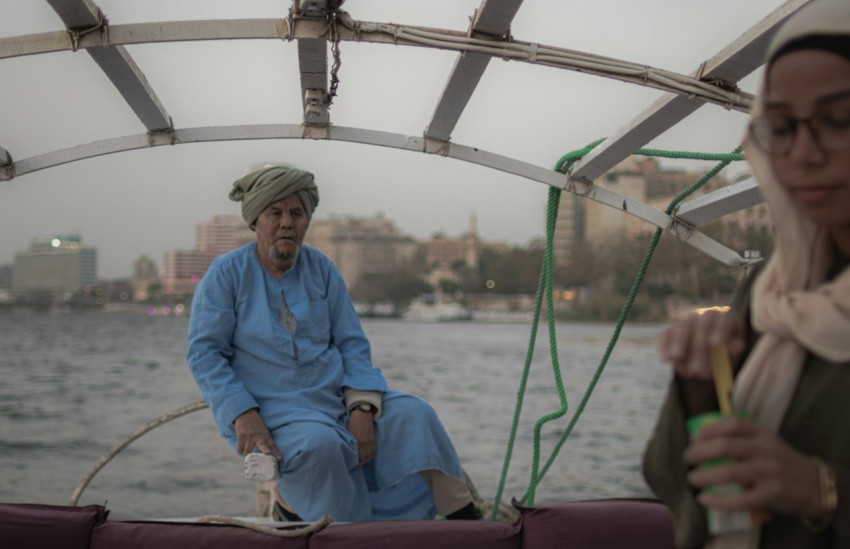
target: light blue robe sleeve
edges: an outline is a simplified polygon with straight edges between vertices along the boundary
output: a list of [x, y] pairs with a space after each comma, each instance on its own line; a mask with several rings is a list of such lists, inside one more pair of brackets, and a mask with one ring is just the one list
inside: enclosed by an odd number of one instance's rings
[[347, 387], [358, 390], [383, 392], [387, 391], [387, 384], [380, 369], [372, 365], [370, 346], [363, 330], [344, 281], [337, 268], [331, 263], [328, 279], [328, 298], [331, 328], [331, 344], [337, 348], [342, 358], [344, 371], [342, 389]]
[[187, 343], [187, 363], [213, 413], [217, 425], [221, 434], [233, 434], [232, 424], [239, 415], [252, 408], [258, 408], [258, 404], [235, 374], [230, 362], [233, 356], [232, 342], [236, 324], [236, 312], [237, 280], [232, 271], [222, 261], [216, 260], [197, 287], [192, 302]]

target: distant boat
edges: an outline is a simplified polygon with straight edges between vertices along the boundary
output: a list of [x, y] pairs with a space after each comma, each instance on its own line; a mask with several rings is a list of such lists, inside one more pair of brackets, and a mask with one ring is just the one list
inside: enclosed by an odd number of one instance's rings
[[444, 300], [441, 296], [433, 294], [424, 294], [413, 300], [403, 316], [404, 320], [427, 321], [464, 321], [471, 320], [473, 315], [471, 311], [458, 302]]
[[379, 302], [373, 303], [355, 302], [354, 307], [360, 318], [397, 318], [401, 316], [401, 314], [397, 307], [391, 302]]

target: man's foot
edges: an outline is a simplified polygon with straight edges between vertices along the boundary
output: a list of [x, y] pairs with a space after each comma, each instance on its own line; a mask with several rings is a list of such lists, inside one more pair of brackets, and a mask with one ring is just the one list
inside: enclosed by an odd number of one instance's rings
[[446, 520], [482, 520], [482, 515], [479, 509], [473, 503], [469, 503], [468, 505], [450, 514], [446, 515]]
[[283, 508], [279, 502], [275, 501], [273, 510], [272, 517], [275, 521], [282, 522], [304, 522], [298, 515]]

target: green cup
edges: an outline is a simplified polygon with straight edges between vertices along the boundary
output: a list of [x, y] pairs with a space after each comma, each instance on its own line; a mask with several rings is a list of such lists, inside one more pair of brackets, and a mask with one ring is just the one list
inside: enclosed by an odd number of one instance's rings
[[[707, 508], [707, 515], [709, 531], [712, 535], [722, 534], [751, 529], [754, 525], [750, 513], [746, 512], [721, 511]], [[717, 411], [704, 413], [687, 420], [687, 429], [689, 434], [692, 438], [706, 426], [728, 417], [728, 414]], [[705, 491], [709, 493], [725, 496], [734, 495], [741, 492], [741, 486], [737, 484], [727, 484], [708, 487]], [[734, 460], [728, 458], [718, 458], [701, 462], [698, 467], [702, 469], [729, 463]], [[740, 414], [734, 414], [740, 417], [745, 417]]]

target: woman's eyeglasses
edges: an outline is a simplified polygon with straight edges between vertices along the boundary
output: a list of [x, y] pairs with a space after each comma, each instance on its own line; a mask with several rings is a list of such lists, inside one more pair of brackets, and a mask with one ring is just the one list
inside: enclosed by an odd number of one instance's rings
[[814, 140], [822, 150], [829, 152], [842, 152], [850, 148], [850, 91], [825, 101], [821, 102], [812, 116], [804, 118], [795, 118], [779, 113], [768, 113], [753, 119], [749, 126], [749, 134], [754, 143], [766, 153], [778, 156], [786, 154], [790, 151], [799, 132], [801, 126], [805, 126]]

